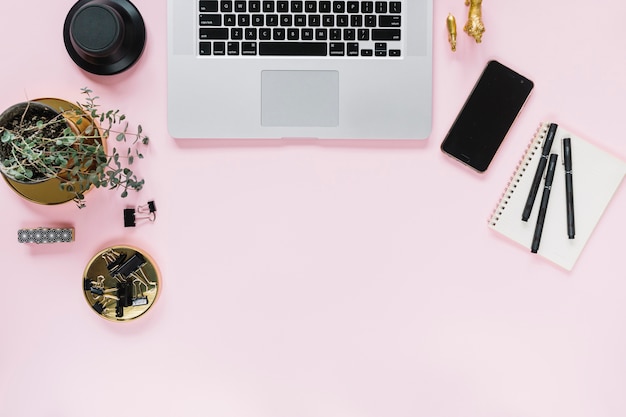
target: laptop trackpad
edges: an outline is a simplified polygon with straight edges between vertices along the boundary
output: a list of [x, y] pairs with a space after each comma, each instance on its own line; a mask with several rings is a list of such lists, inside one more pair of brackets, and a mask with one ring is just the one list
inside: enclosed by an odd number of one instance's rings
[[339, 116], [339, 76], [337, 71], [269, 71], [262, 71], [262, 101], [261, 120], [263, 126], [292, 126], [315, 127], [329, 127], [338, 126]]

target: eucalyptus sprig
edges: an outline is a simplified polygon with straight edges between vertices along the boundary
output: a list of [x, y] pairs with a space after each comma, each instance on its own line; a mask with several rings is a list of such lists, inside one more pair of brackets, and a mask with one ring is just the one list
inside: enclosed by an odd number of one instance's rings
[[[0, 126], [0, 168], [5, 175], [19, 181], [34, 182], [52, 178], [59, 179], [63, 190], [75, 194], [75, 201], [80, 208], [84, 207], [84, 192], [93, 186], [97, 188], [106, 187], [113, 190], [121, 189], [121, 198], [127, 197], [129, 190], [140, 191], [146, 181], [137, 177], [131, 168], [136, 158], [141, 159], [145, 158], [140, 149], [149, 144], [149, 138], [143, 132], [141, 125], [131, 130], [124, 114], [117, 110], [101, 110], [98, 99], [88, 87], [80, 90], [84, 96], [83, 101], [76, 103], [77, 109], [65, 109], [44, 119], [29, 115], [31, 102], [26, 103], [20, 118], [8, 126]], [[114, 137], [117, 144], [107, 153], [104, 145], [109, 137]], [[70, 127], [68, 120], [74, 121], [75, 128]]]

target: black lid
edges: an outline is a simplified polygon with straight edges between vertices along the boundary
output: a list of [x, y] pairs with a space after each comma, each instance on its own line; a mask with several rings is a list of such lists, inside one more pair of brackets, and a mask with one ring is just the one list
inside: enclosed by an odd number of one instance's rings
[[100, 75], [111, 75], [119, 73], [131, 67], [140, 57], [144, 49], [146, 36], [144, 23], [141, 15], [135, 6], [128, 0], [79, 0], [70, 10], [66, 18], [64, 26], [64, 40], [66, 48], [70, 56], [78, 66], [89, 72]]

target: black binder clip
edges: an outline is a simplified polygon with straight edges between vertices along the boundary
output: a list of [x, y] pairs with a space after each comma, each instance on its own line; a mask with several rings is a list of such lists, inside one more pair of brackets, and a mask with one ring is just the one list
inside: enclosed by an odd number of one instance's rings
[[150, 201], [144, 205], [138, 206], [134, 209], [130, 208], [128, 209], [124, 209], [124, 227], [136, 227], [138, 220], [148, 220], [153, 223], [156, 219], [156, 206], [154, 201]]
[[150, 281], [143, 269], [147, 262], [143, 255], [136, 251], [132, 256], [116, 269], [114, 278], [118, 281], [116, 289], [117, 293], [117, 299], [115, 312], [117, 317], [124, 317], [124, 308], [147, 305], [149, 302], [147, 296], [144, 296], [143, 287], [147, 290], [158, 283]]
[[134, 209], [130, 208], [128, 209], [124, 209], [124, 227], [135, 227], [139, 220], [148, 220], [153, 223], [156, 219], [156, 206], [154, 201], [150, 201], [144, 205], [138, 206]]
[[121, 275], [124, 280], [125, 280], [134, 273], [139, 270], [142, 266], [146, 264], [145, 258], [137, 251], [133, 256], [128, 259], [125, 263], [120, 266], [116, 273], [117, 274]]

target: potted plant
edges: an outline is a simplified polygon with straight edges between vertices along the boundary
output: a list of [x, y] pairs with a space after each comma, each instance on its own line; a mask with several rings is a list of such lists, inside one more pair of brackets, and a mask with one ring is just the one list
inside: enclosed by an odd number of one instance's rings
[[[140, 191], [144, 184], [144, 179], [138, 179], [130, 167], [136, 158], [143, 158], [140, 147], [148, 144], [149, 138], [143, 134], [141, 124], [133, 131], [129, 131], [124, 115], [118, 110], [101, 111], [97, 98], [89, 88], [83, 88], [84, 102], [75, 104], [55, 99], [41, 99], [15, 104], [0, 115], [0, 171], [11, 186], [28, 199], [28, 186], [41, 188], [40, 183], [52, 184], [56, 191], [71, 196], [52, 203], [74, 200], [80, 208], [84, 207], [84, 193], [91, 188], [106, 187], [113, 190], [121, 189], [121, 197], [127, 197], [129, 190]], [[113, 148], [107, 153], [107, 140], [112, 135], [123, 149]]]

